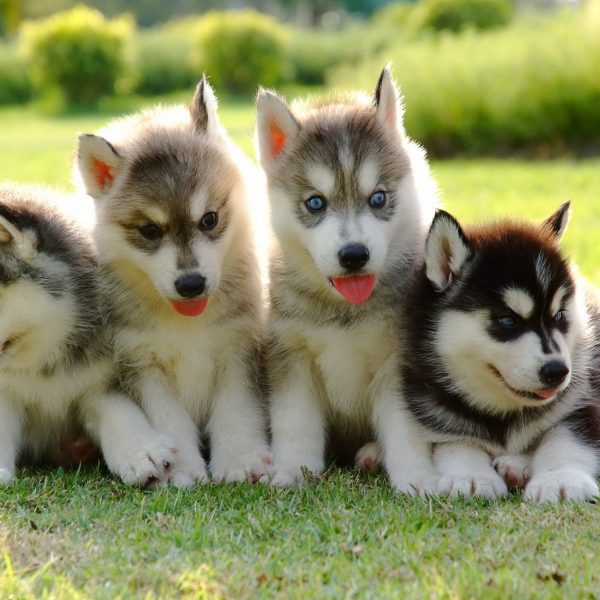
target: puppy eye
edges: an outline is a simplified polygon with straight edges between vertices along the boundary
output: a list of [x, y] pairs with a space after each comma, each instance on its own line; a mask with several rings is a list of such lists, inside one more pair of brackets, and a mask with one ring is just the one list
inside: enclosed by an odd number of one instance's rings
[[387, 198], [385, 191], [375, 191], [371, 196], [369, 200], [369, 205], [375, 209], [379, 209], [385, 206]]
[[565, 311], [561, 309], [554, 315], [554, 321], [558, 323], [559, 322], [563, 321], [565, 317]]
[[152, 241], [162, 238], [163, 234], [161, 228], [157, 225], [153, 223], [149, 223], [139, 227], [138, 229], [141, 235], [145, 238]]
[[218, 221], [218, 216], [217, 212], [211, 211], [205, 213], [200, 220], [199, 228], [204, 231], [211, 230], [217, 225]]
[[497, 323], [504, 329], [516, 329], [519, 323], [516, 317], [508, 315], [496, 318]]
[[310, 212], [315, 213], [322, 212], [326, 207], [326, 202], [323, 197], [318, 195], [314, 195], [309, 198], [305, 203], [306, 207]]

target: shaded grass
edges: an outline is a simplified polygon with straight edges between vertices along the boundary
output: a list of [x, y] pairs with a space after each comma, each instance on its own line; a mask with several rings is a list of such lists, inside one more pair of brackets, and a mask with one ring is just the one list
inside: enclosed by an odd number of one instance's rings
[[[12, 487], [0, 489], [0, 596], [76, 598], [80, 597], [309, 598], [522, 598], [600, 597], [600, 572], [597, 567], [597, 541], [600, 537], [600, 524], [596, 505], [537, 507], [522, 503], [516, 495], [495, 504], [473, 500], [415, 499], [396, 498], [382, 477], [332, 470], [321, 480], [301, 490], [284, 491], [249, 485], [204, 487], [189, 491], [168, 490], [146, 491], [126, 487], [99, 471], [69, 472], [26, 469]], [[574, 200], [574, 218], [566, 236], [565, 247], [582, 264], [584, 272], [600, 283], [600, 250], [596, 242], [600, 228], [600, 159], [581, 162], [567, 160], [533, 163], [494, 160], [439, 162], [433, 165], [447, 208], [466, 221], [514, 213], [542, 219], [568, 196]], [[31, 109], [0, 110], [0, 166], [2, 178], [67, 186], [76, 131], [94, 131], [106, 122], [106, 115], [74, 115], [58, 118], [41, 117]], [[221, 117], [236, 140], [250, 153], [253, 105], [241, 102], [222, 106]]]

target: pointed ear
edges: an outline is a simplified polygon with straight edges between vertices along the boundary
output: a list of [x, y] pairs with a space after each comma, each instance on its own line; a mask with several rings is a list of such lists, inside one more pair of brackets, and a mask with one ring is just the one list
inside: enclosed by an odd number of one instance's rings
[[543, 221], [541, 226], [544, 231], [548, 233], [558, 241], [560, 240], [566, 228], [570, 218], [571, 213], [570, 206], [570, 201], [567, 201], [561, 205], [556, 212], [555, 212]]
[[7, 249], [11, 248], [21, 257], [26, 260], [32, 259], [36, 254], [36, 245], [33, 234], [29, 235], [23, 232], [5, 216], [5, 212], [4, 207], [0, 205], [0, 249]]
[[433, 283], [437, 290], [441, 292], [451, 285], [454, 279], [459, 276], [465, 264], [472, 255], [472, 247], [455, 218], [443, 210], [438, 210], [433, 220], [426, 242], [426, 254], [425, 258], [427, 278]]
[[260, 89], [257, 96], [257, 143], [261, 163], [265, 169], [275, 162], [282, 152], [288, 147], [290, 143], [299, 132], [300, 126], [285, 101], [276, 94], [264, 89]]
[[78, 167], [87, 193], [97, 200], [109, 193], [124, 161], [112, 144], [102, 137], [90, 134], [79, 134], [77, 157]]
[[203, 75], [196, 88], [190, 107], [190, 113], [194, 127], [197, 132], [206, 132], [215, 127], [218, 121], [217, 112], [218, 103], [216, 97], [212, 88], [208, 82], [205, 75]]
[[403, 117], [403, 106], [398, 89], [392, 78], [389, 63], [383, 69], [378, 80], [374, 95], [374, 101], [377, 111], [377, 118], [386, 129], [390, 129], [404, 135], [404, 128], [402, 123]]

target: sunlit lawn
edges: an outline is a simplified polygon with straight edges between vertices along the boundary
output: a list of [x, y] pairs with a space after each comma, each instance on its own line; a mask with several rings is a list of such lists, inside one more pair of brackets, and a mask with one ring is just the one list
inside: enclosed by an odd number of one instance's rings
[[[298, 491], [281, 491], [255, 486], [210, 486], [191, 491], [166, 490], [150, 492], [127, 488], [101, 472], [61, 473], [27, 470], [17, 484], [0, 492], [0, 597], [120, 597], [143, 596], [153, 597], [306, 598], [524, 598], [600, 598], [600, 572], [598, 564], [600, 521], [596, 505], [535, 507], [523, 504], [517, 496], [497, 503], [397, 499], [382, 478], [331, 471], [322, 480]], [[564, 244], [590, 277], [600, 284], [600, 159], [579, 162], [568, 159], [545, 163], [493, 160], [441, 162], [433, 164], [446, 207], [464, 220], [509, 214], [540, 218], [551, 212], [566, 198], [573, 199], [574, 215]], [[97, 130], [108, 118], [101, 115], [46, 118], [29, 109], [0, 109], [0, 178], [68, 187], [76, 132]], [[252, 153], [253, 105], [249, 102], [221, 107], [222, 122], [247, 152]]]

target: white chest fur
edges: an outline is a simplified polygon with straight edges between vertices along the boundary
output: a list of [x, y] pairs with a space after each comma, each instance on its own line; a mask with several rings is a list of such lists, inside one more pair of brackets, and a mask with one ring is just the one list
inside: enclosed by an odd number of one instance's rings
[[307, 331], [304, 335], [306, 345], [321, 376], [321, 384], [326, 396], [325, 400], [333, 410], [347, 417], [358, 416], [371, 406], [369, 389], [377, 372], [395, 351], [396, 341], [393, 329], [388, 322], [373, 321], [349, 328], [326, 327]]

